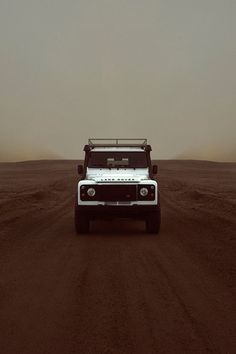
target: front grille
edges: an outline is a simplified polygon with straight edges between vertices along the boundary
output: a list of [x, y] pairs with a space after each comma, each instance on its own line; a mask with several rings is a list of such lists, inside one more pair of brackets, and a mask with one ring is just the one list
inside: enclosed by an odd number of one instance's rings
[[137, 199], [136, 190], [136, 185], [100, 185], [98, 189], [98, 194], [100, 202], [101, 201], [134, 201]]

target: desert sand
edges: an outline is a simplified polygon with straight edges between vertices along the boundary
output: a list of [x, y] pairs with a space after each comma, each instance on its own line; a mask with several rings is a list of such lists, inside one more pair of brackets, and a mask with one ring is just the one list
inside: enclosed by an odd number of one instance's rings
[[128, 354], [137, 353], [147, 354], [158, 353], [213, 353], [232, 354], [236, 352], [236, 297], [235, 266], [236, 244], [235, 240], [236, 212], [236, 163], [216, 163], [204, 161], [159, 161], [159, 178], [161, 193], [162, 217], [161, 233], [157, 236], [145, 233], [144, 222], [128, 220], [94, 221], [90, 235], [76, 235], [73, 223], [73, 208], [77, 177], [76, 172], [77, 161], [33, 161], [18, 163], [0, 163], [0, 353], [9, 354], [112, 353]]

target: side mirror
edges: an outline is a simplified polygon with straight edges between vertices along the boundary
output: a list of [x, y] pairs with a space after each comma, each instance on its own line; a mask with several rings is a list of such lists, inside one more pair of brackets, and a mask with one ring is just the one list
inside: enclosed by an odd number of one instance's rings
[[152, 168], [152, 172], [155, 176], [158, 172], [158, 166], [157, 165], [153, 165]]
[[81, 175], [83, 174], [84, 168], [83, 170], [83, 165], [78, 165], [77, 169], [78, 167], [78, 174]]

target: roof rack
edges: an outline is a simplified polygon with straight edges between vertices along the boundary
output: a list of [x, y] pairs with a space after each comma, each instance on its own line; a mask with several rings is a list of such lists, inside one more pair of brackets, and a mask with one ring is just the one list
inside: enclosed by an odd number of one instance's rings
[[89, 138], [88, 141], [88, 146], [89, 144], [90, 148], [99, 147], [112, 147], [116, 146], [125, 147], [146, 147], [147, 145], [147, 139], [145, 138], [97, 138]]

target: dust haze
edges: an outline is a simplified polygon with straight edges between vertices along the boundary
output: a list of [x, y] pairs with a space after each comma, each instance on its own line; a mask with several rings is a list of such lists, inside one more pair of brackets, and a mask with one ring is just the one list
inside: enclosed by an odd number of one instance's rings
[[189, 159], [203, 159], [219, 161], [236, 161], [235, 131], [236, 127], [236, 76], [235, 65], [236, 59], [235, 24], [236, 6], [235, 1], [206, 0], [153, 1], [130, 0], [112, 1], [106, 0], [94, 1], [63, 1], [1, 0], [0, 8], [0, 161], [12, 161], [51, 158], [81, 158], [83, 145], [89, 137], [148, 137], [154, 151], [153, 157], [164, 159], [180, 158]]

